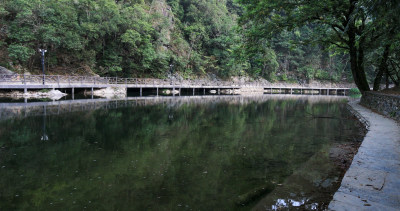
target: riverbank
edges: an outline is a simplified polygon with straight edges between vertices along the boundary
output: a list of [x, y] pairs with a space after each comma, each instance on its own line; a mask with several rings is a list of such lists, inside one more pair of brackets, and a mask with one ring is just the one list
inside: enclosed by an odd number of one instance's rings
[[349, 104], [359, 115], [363, 120], [369, 126], [369, 130], [342, 181], [340, 188], [335, 194], [329, 206], [329, 210], [397, 210], [400, 206], [400, 125], [395, 121], [384, 117], [360, 105], [358, 101], [351, 101]]

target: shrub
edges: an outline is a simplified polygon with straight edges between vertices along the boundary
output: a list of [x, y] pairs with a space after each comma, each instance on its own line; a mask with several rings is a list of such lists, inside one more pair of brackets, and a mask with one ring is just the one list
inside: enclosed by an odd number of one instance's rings
[[299, 68], [299, 72], [301, 72], [306, 78], [307, 79], [314, 79], [314, 76], [316, 71], [312, 66], [308, 65], [309, 66], [305, 66], [301, 68]]
[[333, 73], [331, 79], [336, 82], [340, 81], [342, 77], [341, 73]]
[[349, 94], [352, 95], [356, 95], [361, 94], [361, 93], [358, 88], [352, 88], [349, 90]]
[[271, 82], [277, 82], [278, 80], [278, 78], [275, 73], [270, 73], [272, 74], [269, 74], [268, 80]]
[[281, 75], [281, 80], [284, 81], [288, 81], [288, 78], [286, 74], [284, 73], [285, 74]]
[[329, 80], [330, 78], [330, 76], [328, 72], [320, 69], [318, 69], [315, 74], [315, 78], [321, 80]]
[[40, 90], [39, 91], [39, 92], [44, 93], [46, 93], [50, 91], [50, 89], [42, 89]]

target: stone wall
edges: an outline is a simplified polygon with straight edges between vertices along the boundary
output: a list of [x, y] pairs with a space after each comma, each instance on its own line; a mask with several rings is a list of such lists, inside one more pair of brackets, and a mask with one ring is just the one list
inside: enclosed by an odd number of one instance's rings
[[375, 92], [365, 92], [362, 97], [361, 100], [361, 105], [365, 106], [378, 112], [387, 117], [393, 118], [394, 119], [398, 121], [400, 121], [400, 96], [384, 94]]

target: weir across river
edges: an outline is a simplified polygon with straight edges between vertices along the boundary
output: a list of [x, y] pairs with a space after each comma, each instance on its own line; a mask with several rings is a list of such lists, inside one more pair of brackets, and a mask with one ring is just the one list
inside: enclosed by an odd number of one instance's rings
[[153, 91], [158, 95], [161, 89], [168, 89], [173, 91], [177, 90], [180, 94], [182, 90], [188, 93], [208, 93], [212, 91], [216, 94], [220, 94], [224, 91], [232, 91], [228, 93], [235, 93], [234, 91], [253, 87], [258, 89], [265, 93], [274, 94], [289, 94], [336, 95], [347, 95], [350, 88], [318, 87], [302, 87], [298, 86], [288, 87], [280, 87], [274, 86], [269, 83], [255, 82], [214, 81], [202, 80], [181, 80], [138, 78], [99, 77], [87, 76], [73, 76], [51, 75], [25, 75], [15, 74], [13, 75], [0, 75], [0, 90], [24, 90], [25, 93], [30, 90], [53, 89], [60, 90], [74, 94], [76, 89], [91, 90], [107, 88], [123, 88], [127, 90], [133, 89], [138, 91], [142, 95], [143, 91]]

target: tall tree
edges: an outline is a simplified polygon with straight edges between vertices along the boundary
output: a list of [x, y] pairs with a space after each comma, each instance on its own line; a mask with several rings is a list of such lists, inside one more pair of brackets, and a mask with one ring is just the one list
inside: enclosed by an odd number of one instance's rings
[[386, 74], [386, 83], [388, 84], [389, 77], [398, 87], [400, 82], [400, 65], [399, 61], [400, 53], [400, 15], [399, 17], [400, 9], [400, 1], [394, 0], [364, 0], [364, 4], [374, 23], [372, 28], [374, 35], [370, 37], [372, 38], [371, 42], [372, 49], [370, 53], [371, 55], [371, 63], [377, 66], [377, 70], [373, 88], [375, 91], [379, 90], [382, 78]]
[[367, 37], [369, 36], [371, 23], [366, 10], [360, 0], [310, 0], [306, 1], [300, 0], [239, 0], [245, 7], [245, 12], [240, 22], [243, 27], [250, 23], [257, 26], [264, 36], [272, 37], [275, 34], [284, 30], [292, 30], [304, 26], [311, 25], [315, 25], [314, 30], [315, 33], [313, 41], [344, 50], [349, 53], [352, 74], [357, 87], [362, 91], [366, 91], [370, 90], [364, 67], [364, 57], [367, 44]]

